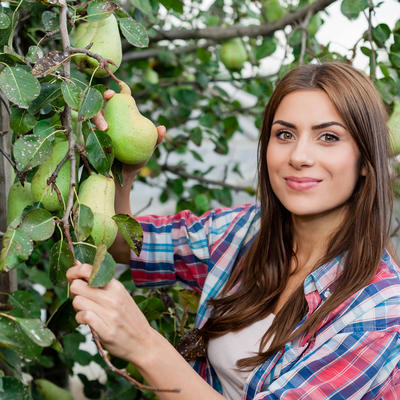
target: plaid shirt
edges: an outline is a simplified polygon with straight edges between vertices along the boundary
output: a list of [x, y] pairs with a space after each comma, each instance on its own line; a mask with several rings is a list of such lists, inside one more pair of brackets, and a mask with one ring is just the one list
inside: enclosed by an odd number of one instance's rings
[[[284, 348], [250, 373], [243, 391], [242, 400], [251, 400], [283, 399], [287, 400], [312, 399], [379, 399], [392, 400], [400, 398], [400, 271], [386, 251], [375, 276], [371, 283], [354, 294], [330, 314], [320, 325], [314, 339], [304, 336], [286, 344]], [[174, 216], [152, 216], [138, 217], [144, 232], [144, 244], [139, 258], [131, 253], [131, 267], [134, 280], [137, 285], [170, 285], [178, 281], [200, 292], [201, 296], [195, 327], [202, 327], [211, 313], [206, 301], [218, 295], [226, 282], [232, 270], [258, 231], [260, 213], [257, 205], [252, 204], [229, 208], [215, 209], [199, 217], [186, 210]], [[342, 264], [338, 258], [318, 268], [305, 278], [304, 293], [310, 311], [299, 324], [300, 326], [310, 315], [331, 293]], [[206, 359], [194, 362], [194, 369], [216, 389], [221, 391], [221, 386], [213, 369]]]

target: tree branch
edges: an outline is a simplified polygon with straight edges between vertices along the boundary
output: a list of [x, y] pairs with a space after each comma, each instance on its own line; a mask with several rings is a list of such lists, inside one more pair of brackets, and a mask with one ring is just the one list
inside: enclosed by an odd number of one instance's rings
[[122, 60], [123, 62], [128, 61], [143, 59], [145, 59], [158, 56], [162, 51], [169, 51], [175, 54], [179, 54], [191, 52], [195, 51], [199, 48], [207, 48], [216, 44], [216, 40], [210, 40], [202, 44], [187, 45], [170, 49], [166, 46], [161, 47], [129, 52], [124, 54]]
[[[70, 226], [69, 217], [72, 210], [76, 183], [76, 168], [75, 145], [75, 141], [72, 129], [71, 110], [68, 104], [66, 104], [62, 116], [62, 121], [65, 128], [68, 139], [69, 146], [67, 154], [71, 161], [70, 164], [70, 185], [68, 198], [65, 212], [62, 218], [62, 223], [69, 247], [74, 256], [74, 249], [69, 229]], [[64, 52], [70, 50], [70, 42], [68, 33], [67, 22], [68, 10], [66, 2], [64, 0], [64, 4], [61, 8], [60, 13], [60, 30]], [[64, 75], [68, 80], [70, 77], [70, 60], [63, 64], [64, 71]]]
[[242, 186], [229, 184], [224, 181], [212, 180], [196, 174], [192, 174], [185, 171], [184, 167], [174, 166], [165, 164], [160, 167], [164, 171], [168, 171], [183, 178], [196, 180], [199, 182], [209, 185], [214, 185], [218, 186], [225, 187], [234, 191], [243, 191], [250, 194], [255, 193], [255, 191], [252, 187], [248, 186]]
[[235, 37], [239, 37], [246, 36], [250, 37], [270, 35], [276, 31], [281, 29], [287, 25], [292, 24], [299, 20], [303, 20], [308, 13], [315, 14], [324, 9], [337, 0], [315, 0], [314, 2], [292, 13], [286, 15], [278, 21], [259, 25], [250, 26], [236, 25], [228, 27], [211, 27], [199, 29], [174, 29], [167, 31], [159, 31], [157, 34], [150, 38], [150, 42], [157, 42], [163, 40], [170, 40], [181, 39], [186, 40], [203, 38], [218, 41], [229, 39]]
[[372, 0], [368, 0], [369, 5], [368, 14], [367, 16], [365, 12], [364, 13], [364, 14], [368, 22], [368, 39], [370, 43], [371, 49], [371, 58], [370, 73], [370, 77], [373, 81], [374, 80], [376, 76], [376, 52], [373, 40], [372, 29], [373, 29], [372, 22], [372, 14], [374, 10], [374, 6]]

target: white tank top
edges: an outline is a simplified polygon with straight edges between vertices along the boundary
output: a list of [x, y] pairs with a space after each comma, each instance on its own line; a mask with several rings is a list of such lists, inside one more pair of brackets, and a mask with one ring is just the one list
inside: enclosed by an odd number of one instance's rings
[[[229, 400], [240, 400], [244, 385], [250, 372], [239, 371], [236, 366], [236, 362], [240, 359], [252, 356], [258, 353], [261, 339], [269, 328], [275, 316], [274, 314], [270, 314], [264, 319], [260, 320], [249, 326], [239, 331], [231, 332], [217, 338], [210, 339], [208, 345], [207, 350], [208, 358], [216, 373], [221, 383], [223, 391], [223, 395]], [[264, 351], [269, 347], [270, 340], [264, 349]]]

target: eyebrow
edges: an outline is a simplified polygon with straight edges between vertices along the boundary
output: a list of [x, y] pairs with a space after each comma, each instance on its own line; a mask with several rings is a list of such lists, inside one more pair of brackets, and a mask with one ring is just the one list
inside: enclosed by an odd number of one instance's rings
[[[318, 130], [322, 129], [335, 125], [339, 126], [345, 129], [347, 128], [342, 124], [338, 122], [334, 121], [330, 121], [328, 122], [327, 122], [312, 126], [312, 130]], [[285, 126], [289, 128], [296, 129], [296, 125], [293, 124], [282, 120], [275, 120], [272, 125], [277, 124], [279, 124]]]

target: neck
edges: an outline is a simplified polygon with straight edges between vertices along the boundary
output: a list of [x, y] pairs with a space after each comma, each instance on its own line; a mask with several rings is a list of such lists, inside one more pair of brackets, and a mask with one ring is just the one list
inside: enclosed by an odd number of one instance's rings
[[335, 210], [330, 210], [329, 212], [316, 215], [306, 216], [292, 215], [294, 248], [298, 262], [297, 271], [309, 272], [314, 267], [316, 262], [321, 259], [326, 252], [328, 244], [333, 235], [340, 227], [345, 217], [346, 213], [345, 207], [341, 207]]

